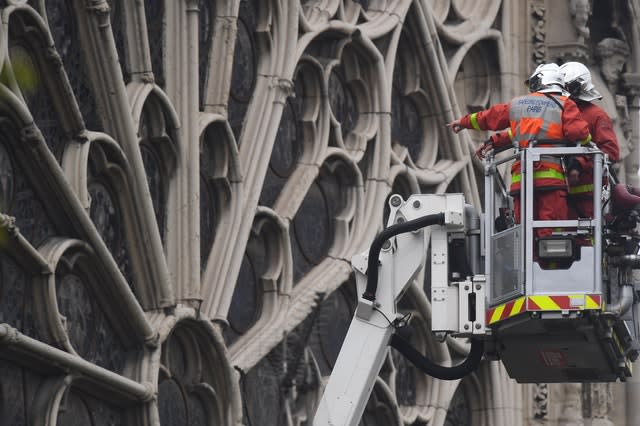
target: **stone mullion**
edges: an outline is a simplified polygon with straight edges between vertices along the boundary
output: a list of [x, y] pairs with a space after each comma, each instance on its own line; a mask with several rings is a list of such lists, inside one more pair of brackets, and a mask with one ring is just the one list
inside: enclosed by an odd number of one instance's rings
[[238, 227], [233, 229], [221, 229], [221, 233], [234, 236], [232, 247], [226, 247], [221, 260], [214, 291], [210, 301], [206, 301], [204, 310], [212, 317], [225, 321], [251, 228], [259, 201], [260, 189], [263, 185], [275, 139], [287, 97], [291, 95], [293, 88], [291, 79], [296, 64], [291, 64], [291, 52], [295, 52], [298, 16], [297, 11], [297, 2], [288, 0], [286, 4], [275, 7], [276, 2], [270, 2], [269, 7], [273, 8], [272, 26], [282, 33], [272, 33], [270, 38], [272, 45], [264, 43], [260, 53], [273, 60], [265, 63], [263, 67], [258, 69], [258, 77], [252, 98], [256, 100], [249, 105], [240, 138], [239, 160], [244, 178], [242, 187], [244, 195], [240, 210], [232, 213], [240, 216], [241, 220], [237, 221]]
[[[146, 18], [144, 10], [144, 0], [122, 0], [121, 3], [123, 9], [121, 19], [124, 19], [126, 32], [125, 36], [126, 44], [126, 60], [130, 67], [131, 77], [133, 81], [138, 81], [149, 82], [153, 81], [153, 77]], [[99, 3], [103, 3], [105, 0], [85, 0], [88, 2]], [[125, 58], [120, 59], [125, 61]]]
[[200, 292], [200, 206], [199, 201], [200, 169], [199, 128], [198, 123], [199, 105], [198, 30], [199, 12], [197, 0], [166, 1], [166, 32], [175, 36], [167, 37], [166, 56], [166, 81], [168, 95], [176, 109], [181, 124], [179, 134], [180, 154], [177, 158], [177, 167], [176, 174], [171, 183], [169, 193], [167, 239], [167, 260], [175, 289], [176, 299], [194, 301], [197, 305], [201, 299]]
[[122, 147], [130, 166], [130, 173], [127, 177], [131, 185], [135, 226], [139, 232], [129, 240], [133, 243], [132, 252], [140, 261], [134, 263], [135, 273], [139, 275], [141, 302], [147, 308], [165, 307], [173, 304], [173, 293], [169, 284], [170, 280], [159, 232], [156, 222], [152, 201], [138, 143], [137, 130], [132, 117], [128, 98], [122, 75], [109, 18], [109, 7], [105, 0], [74, 0], [78, 16], [80, 38], [84, 51], [87, 55], [87, 67], [91, 74], [97, 106], [103, 111], [105, 129]]
[[[242, 218], [236, 231], [232, 250], [225, 253], [227, 267], [224, 275], [218, 285], [214, 296], [218, 305], [216, 317], [226, 318], [231, 301], [234, 285], [229, 285], [236, 281], [240, 268], [242, 259], [259, 200], [260, 190], [269, 162], [278, 127], [275, 123], [279, 123], [282, 115], [285, 100], [291, 90], [291, 84], [282, 86], [275, 77], [271, 78], [260, 76], [254, 93], [254, 98], [264, 100], [259, 105], [254, 103], [247, 111], [246, 117], [256, 117], [257, 120], [246, 120], [241, 137], [244, 141], [240, 148], [240, 154], [241, 168], [245, 177], [243, 184], [243, 192], [245, 197], [242, 203], [241, 211], [237, 212]], [[235, 232], [230, 229], [226, 232]]]
[[[206, 88], [200, 88], [205, 91], [204, 104], [204, 112], [216, 113], [227, 116], [228, 112], [227, 104], [231, 85], [231, 75], [232, 71], [234, 54], [233, 49], [237, 34], [237, 8], [240, 6], [237, 2], [234, 16], [216, 16], [214, 23], [212, 38], [209, 55], [213, 58], [214, 53], [218, 55], [214, 60], [210, 61], [207, 71], [208, 75]], [[216, 58], [221, 58], [218, 62]]]
[[502, 1], [502, 18], [501, 22], [502, 26], [502, 39], [505, 46], [505, 57], [501, 62], [501, 72], [502, 96], [503, 100], [510, 99], [520, 95], [521, 80], [519, 70], [528, 67], [527, 56], [521, 52], [528, 50], [522, 48], [522, 37], [518, 32], [519, 29], [526, 28], [526, 18], [528, 9], [517, 2]]
[[[355, 221], [355, 227], [352, 238], [353, 242], [348, 245], [354, 253], [360, 250], [366, 250], [372, 239], [380, 228], [382, 224], [382, 207], [390, 188], [387, 182], [390, 170], [391, 142], [391, 75], [387, 75], [384, 62], [384, 58], [372, 41], [361, 34], [358, 41], [364, 45], [369, 53], [375, 60], [372, 65], [377, 86], [374, 90], [377, 96], [376, 104], [378, 108], [377, 115], [378, 115], [376, 136], [374, 141], [375, 149], [371, 164], [370, 176], [364, 177], [365, 193], [361, 207], [358, 211], [359, 215]], [[373, 222], [370, 218], [371, 212], [377, 212], [377, 218]]]
[[[460, 110], [455, 100], [456, 98], [453, 88], [447, 77], [447, 62], [438, 38], [434, 38], [438, 33], [433, 17], [425, 10], [421, 9], [423, 21], [427, 25], [419, 28], [425, 41], [424, 49], [427, 63], [437, 67], [433, 70], [433, 77], [436, 94], [436, 99], [440, 99], [442, 103], [438, 105], [443, 113], [443, 121], [451, 121], [460, 115]], [[444, 131], [444, 136], [442, 144], [450, 144], [454, 160], [467, 160], [467, 165], [459, 174], [462, 191], [472, 205], [480, 206], [481, 204], [471, 160], [471, 156], [467, 150], [468, 144], [463, 144], [449, 132]], [[465, 134], [461, 137], [465, 139], [469, 137]]]

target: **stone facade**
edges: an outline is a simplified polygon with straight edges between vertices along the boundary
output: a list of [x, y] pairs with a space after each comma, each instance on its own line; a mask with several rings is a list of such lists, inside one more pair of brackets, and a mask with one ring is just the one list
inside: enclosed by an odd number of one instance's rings
[[[625, 159], [616, 167], [626, 181], [638, 185], [640, 122], [640, 1], [634, 0], [85, 0], [0, 0], [0, 165], [0, 423], [8, 425], [308, 425], [353, 314], [355, 291], [349, 263], [351, 255], [365, 250], [386, 219], [389, 194], [463, 192], [469, 202], [481, 207], [481, 165], [470, 155], [487, 135], [479, 132], [451, 133], [443, 124], [463, 114], [524, 93], [522, 82], [537, 63], [579, 59], [590, 67], [605, 107], [613, 118]], [[365, 412], [362, 425], [632, 425], [640, 416], [640, 379], [626, 384], [517, 385], [497, 362], [484, 362], [475, 373], [459, 382], [443, 382], [424, 376], [391, 350]], [[439, 343], [430, 332], [429, 278], [422, 272], [401, 302], [402, 310], [412, 313], [413, 344], [439, 363], [456, 362], [469, 348], [454, 339]]]

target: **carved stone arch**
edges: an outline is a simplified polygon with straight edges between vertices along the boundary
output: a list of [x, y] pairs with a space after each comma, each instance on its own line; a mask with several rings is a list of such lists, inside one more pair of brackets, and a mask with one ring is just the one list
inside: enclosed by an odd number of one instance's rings
[[125, 184], [126, 176], [121, 172], [126, 172], [129, 167], [125, 154], [115, 140], [106, 134], [98, 132], [85, 132], [86, 140], [72, 143], [67, 147], [63, 156], [62, 167], [70, 184], [74, 189], [85, 209], [89, 209], [91, 200], [88, 189], [89, 160], [94, 149], [99, 157], [99, 166], [100, 172], [105, 171], [113, 172], [118, 179], [117, 184]]
[[201, 115], [199, 124], [200, 134], [200, 219], [201, 265], [204, 275], [203, 281], [207, 282], [207, 271], [211, 268], [209, 264], [215, 262], [215, 258], [208, 259], [213, 251], [213, 246], [217, 234], [216, 229], [220, 223], [228, 223], [234, 221], [233, 212], [240, 208], [241, 181], [242, 181], [237, 148], [232, 131], [227, 121], [221, 115], [205, 113]]
[[359, 2], [361, 7], [360, 20], [361, 22], [359, 26], [366, 32], [369, 33], [365, 28], [369, 26], [374, 32], [373, 26], [376, 25], [386, 27], [378, 33], [385, 33], [392, 31], [405, 14], [409, 6], [409, 2], [405, 2], [401, 0], [367, 0], [369, 1]]
[[[403, 23], [424, 54], [416, 55], [419, 59], [419, 68], [425, 77], [422, 82], [422, 86], [432, 104], [433, 118], [439, 126], [444, 122], [448, 122], [460, 115], [452, 86], [449, 82], [448, 71], [443, 61], [442, 40], [438, 38], [436, 24], [433, 18], [431, 9], [428, 4], [421, 2], [414, 2]], [[480, 203], [476, 186], [476, 179], [470, 159], [468, 144], [469, 136], [464, 132], [457, 136], [450, 132], [437, 132], [438, 138], [438, 152], [441, 159], [450, 160], [449, 164], [438, 164], [430, 170], [417, 168], [416, 174], [420, 181], [426, 181], [420, 185], [436, 186], [428, 190], [443, 192], [454, 178], [462, 191], [470, 202], [475, 205]], [[400, 38], [396, 38], [391, 41], [396, 44]], [[388, 49], [393, 52], [393, 45]]]
[[328, 253], [329, 257], [344, 258], [350, 257], [354, 250], [352, 239], [355, 229], [354, 223], [357, 219], [357, 214], [360, 210], [362, 205], [363, 189], [363, 180], [361, 172], [356, 163], [350, 159], [336, 153], [336, 154], [326, 159], [320, 171], [320, 179], [323, 179], [326, 173], [335, 178], [337, 186], [341, 189], [341, 200], [342, 206], [335, 211], [334, 218], [334, 225], [336, 232], [334, 242]]
[[[229, 119], [239, 144], [248, 136], [244, 135], [247, 125], [240, 129], [246, 115], [254, 116], [254, 111], [272, 112], [273, 107], [258, 100], [256, 94], [266, 94], [271, 88], [280, 86], [287, 95], [291, 89], [289, 79], [293, 71], [290, 63], [276, 59], [285, 56], [295, 48], [293, 31], [297, 29], [297, 7], [292, 7], [294, 2], [290, 0], [283, 2], [272, 0], [264, 1], [238, 0], [237, 34], [235, 42], [233, 68], [231, 75], [231, 84], [229, 96]], [[275, 96], [282, 96], [278, 92]]]
[[97, 397], [93, 395], [85, 388], [78, 384], [78, 381], [74, 380], [65, 390], [64, 394], [57, 409], [56, 420], [52, 425], [76, 425], [97, 426], [101, 424], [121, 424], [125, 423], [129, 413], [133, 409], [122, 409], [120, 400], [112, 400], [105, 398], [101, 395]]
[[[351, 26], [329, 27], [322, 33], [312, 32], [301, 38], [298, 49], [299, 54], [317, 57], [325, 66], [325, 78], [327, 82], [328, 102], [332, 110], [330, 144], [342, 150], [345, 146], [342, 132], [344, 125], [352, 126], [356, 115], [355, 108], [356, 103], [348, 86], [344, 89], [343, 81], [359, 72], [366, 77], [367, 82], [374, 89], [367, 92], [365, 97], [370, 103], [370, 109], [361, 114], [363, 118], [355, 128], [356, 132], [344, 132], [352, 145], [346, 149], [358, 162], [366, 189], [362, 207], [369, 214], [378, 210], [385, 197], [381, 189], [388, 172], [389, 164], [388, 158], [390, 147], [389, 122], [390, 102], [385, 90], [386, 84], [384, 80], [386, 73], [382, 56], [372, 41]], [[351, 241], [353, 247], [364, 246], [375, 231], [371, 226], [365, 225], [369, 220], [357, 222]], [[358, 68], [351, 74], [346, 74], [339, 69], [344, 67], [338, 62], [346, 46], [350, 46], [347, 56], [352, 56], [351, 64], [356, 64]], [[335, 111], [338, 107], [347, 113], [341, 119], [340, 127], [335, 117]]]
[[[106, 283], [103, 290], [119, 301], [115, 304], [129, 316], [129, 331], [139, 333], [138, 338], [144, 340], [152, 337], [152, 332], [137, 302], [107, 248], [73, 189], [69, 186], [60, 168], [46, 146], [35, 126], [26, 126], [19, 132], [16, 128], [20, 123], [12, 123], [8, 120], [0, 120], [0, 137], [15, 158], [14, 168], [20, 169], [18, 185], [22, 192], [15, 212], [8, 212], [16, 215], [16, 222], [27, 241], [20, 244], [28, 252], [46, 240], [64, 235], [83, 240], [95, 255], [91, 257], [95, 271], [99, 271], [101, 283]], [[17, 106], [25, 106], [7, 91], [1, 96], [0, 109], [14, 104], [16, 113], [22, 113], [24, 119], [29, 119], [27, 110]], [[36, 170], [38, 175], [33, 175]]]
[[158, 397], [156, 405], [161, 419], [171, 419], [182, 424], [212, 425], [225, 424], [235, 424], [240, 421], [242, 416], [237, 374], [229, 363], [223, 339], [210, 323], [197, 318], [196, 312], [189, 308], [179, 308], [173, 316], [167, 317], [162, 321], [160, 338], [162, 342], [161, 354], [157, 363]]
[[168, 207], [174, 205], [179, 189], [175, 175], [179, 157], [184, 155], [179, 136], [180, 123], [176, 112], [166, 94], [157, 85], [130, 83], [130, 99], [132, 106], [132, 115], [138, 131], [138, 142], [145, 170], [159, 232], [166, 249], [167, 242], [169, 238], [168, 233], [175, 229], [169, 225], [174, 218], [170, 215], [175, 214], [175, 210]]
[[[225, 338], [230, 347], [231, 358], [238, 364], [240, 358], [254, 358], [245, 348], [261, 340], [263, 345], [272, 345], [283, 337], [278, 332], [265, 333], [269, 326], [282, 320], [289, 306], [289, 296], [292, 286], [292, 267], [290, 254], [291, 249], [287, 231], [287, 224], [270, 209], [259, 207], [254, 220], [251, 237], [248, 243], [242, 267], [233, 294], [227, 317], [229, 328], [225, 330]], [[254, 309], [248, 309], [250, 303]]]
[[300, 25], [305, 32], [308, 32], [320, 30], [325, 26], [338, 11], [341, 5], [341, 0], [313, 0], [302, 2], [300, 13]]
[[64, 376], [60, 377], [55, 377], [47, 378], [42, 386], [41, 385], [34, 397], [33, 413], [34, 415], [33, 424], [44, 425], [48, 426], [57, 424], [58, 416], [58, 412], [64, 396], [67, 391], [72, 380], [71, 376]]
[[[501, 71], [504, 64], [504, 46], [499, 32], [491, 31], [486, 37], [468, 42], [459, 48], [449, 62], [449, 75], [452, 80], [458, 102], [462, 110], [466, 112], [472, 112], [488, 108], [490, 104], [503, 100], [502, 93]], [[473, 141], [480, 142], [486, 137], [486, 133], [477, 131], [469, 133]], [[489, 53], [497, 51], [497, 55]]]
[[103, 133], [87, 132], [87, 141], [83, 143], [72, 142], [68, 145], [64, 155], [62, 164], [66, 177], [80, 199], [118, 267], [142, 306], [147, 310], [159, 305], [160, 301], [170, 290], [163, 287], [161, 283], [153, 283], [146, 275], [148, 259], [142, 231], [136, 225], [132, 187], [127, 177], [131, 175], [130, 165], [124, 153], [115, 140]]
[[325, 70], [326, 83], [329, 93], [328, 99], [331, 112], [332, 135], [329, 144], [345, 149], [354, 155], [358, 160], [363, 157], [367, 143], [377, 134], [379, 123], [379, 113], [385, 111], [388, 106], [381, 99], [384, 89], [380, 74], [381, 70], [378, 66], [380, 58], [379, 52], [366, 43], [360, 32], [356, 30], [349, 36], [344, 37], [335, 44], [335, 49], [333, 53], [335, 59], [328, 64]]
[[[449, 62], [449, 74], [454, 84], [463, 79], [466, 86], [462, 88], [455, 87], [459, 102], [468, 109], [486, 108], [488, 104], [501, 98], [500, 94], [501, 90], [500, 74], [503, 64], [505, 55], [501, 35], [496, 31], [491, 31], [484, 37], [465, 44], [459, 48]], [[469, 87], [474, 81], [478, 82], [473, 86]], [[495, 56], [488, 53], [497, 52]]]
[[[35, 10], [27, 5], [6, 7], [3, 14], [8, 22], [5, 32], [5, 51], [10, 62], [4, 64], [8, 77], [8, 84], [12, 89], [28, 107], [45, 138], [49, 147], [56, 157], [60, 160], [66, 142], [84, 130], [84, 123], [60, 57], [55, 49], [51, 35], [45, 21]], [[47, 89], [43, 92], [37, 89], [42, 87]], [[32, 52], [40, 53], [33, 56]]]
[[260, 195], [260, 204], [266, 206], [279, 206], [274, 208], [286, 217], [290, 217], [290, 213], [279, 209], [289, 209], [288, 197], [292, 195], [283, 190], [289, 184], [288, 190], [294, 190], [288, 182], [297, 182], [296, 188], [307, 185], [306, 180], [316, 173], [317, 167], [326, 155], [329, 130], [329, 115], [321, 63], [313, 58], [304, 55], [296, 67], [293, 83], [294, 91], [293, 96], [286, 100], [267, 171]]
[[[144, 108], [151, 98], [157, 104], [156, 108], [160, 110], [155, 113], [157, 120], [162, 120], [164, 124], [164, 131], [167, 135], [175, 137], [180, 126], [180, 119], [171, 101], [165, 92], [159, 86], [152, 84], [131, 83], [127, 87], [134, 125], [139, 132]], [[179, 144], [174, 140], [175, 149], [179, 154]]]
[[298, 116], [302, 123], [301, 135], [303, 147], [299, 157], [300, 162], [317, 164], [324, 153], [328, 138], [329, 111], [326, 101], [327, 91], [326, 82], [323, 77], [322, 64], [314, 57], [305, 55], [299, 60], [294, 73], [294, 97], [301, 99], [294, 104], [298, 110]]
[[451, 0], [439, 0], [432, 2], [431, 7], [432, 15], [435, 21], [440, 25], [445, 21], [449, 13], [451, 6]]
[[83, 241], [61, 238], [53, 238], [46, 241], [38, 250], [51, 266], [54, 272], [49, 275], [35, 278], [37, 284], [34, 288], [35, 303], [39, 306], [38, 314], [39, 328], [47, 333], [49, 342], [71, 353], [117, 373], [122, 373], [126, 363], [126, 354], [130, 351], [135, 352], [141, 345], [140, 337], [144, 332], [131, 323], [129, 319], [133, 313], [128, 311], [127, 307], [119, 301], [112, 285], [102, 272], [103, 268], [92, 249]]
[[116, 393], [109, 395], [109, 391], [98, 395], [92, 394], [91, 390], [82, 380], [69, 376], [47, 378], [47, 383], [39, 389], [36, 398], [33, 424], [52, 426], [57, 425], [72, 425], [95, 426], [103, 424], [125, 424], [129, 409], [123, 409], [122, 404], [132, 403]]
[[399, 156], [398, 161], [405, 162], [408, 154], [410, 163], [415, 168], [428, 172], [434, 168], [444, 155], [439, 148], [440, 132], [440, 122], [437, 112], [437, 104], [432, 100], [429, 77], [427, 73], [423, 71], [420, 58], [414, 54], [420, 43], [415, 28], [415, 23], [411, 20], [403, 29], [398, 42], [398, 47], [393, 65], [393, 78], [391, 90], [391, 131], [395, 154]]
[[325, 258], [341, 258], [350, 254], [353, 242], [354, 223], [362, 202], [362, 176], [354, 160], [340, 150], [331, 150], [318, 171], [308, 171], [308, 176], [300, 179], [307, 184], [301, 189], [299, 182], [289, 181], [282, 192], [292, 194], [286, 208], [278, 202], [275, 207], [276, 211], [283, 212], [286, 218], [291, 213], [290, 237], [292, 244], [294, 268], [294, 282], [298, 285], [307, 280], [304, 276], [315, 268], [319, 268]]
[[[448, 7], [445, 15], [445, 4], [439, 7], [438, 19], [436, 21], [438, 33], [446, 40], [456, 44], [461, 44], [473, 39], [477, 39], [479, 35], [491, 28], [500, 10], [502, 0], [485, 0], [469, 2], [462, 0], [447, 0]], [[442, 20], [443, 15], [447, 19]]]
[[[250, 102], [242, 112], [233, 119], [231, 97], [229, 103], [229, 121], [236, 134], [241, 135], [239, 141], [240, 162], [244, 176], [243, 188], [260, 188], [263, 183], [275, 137], [276, 127], [272, 124], [280, 121], [284, 102], [291, 91], [291, 78], [296, 63], [285, 60], [295, 51], [298, 13], [297, 3], [291, 0], [285, 3], [276, 1], [259, 2], [258, 31], [265, 34], [259, 40], [277, 40], [272, 44], [273, 49], [268, 58], [262, 56], [258, 68], [260, 72]], [[238, 220], [225, 229], [225, 240], [232, 241], [233, 249], [226, 248], [221, 258], [214, 278], [216, 282], [212, 294], [211, 303], [207, 305], [208, 315], [215, 316], [214, 310], [226, 314], [230, 301], [230, 294], [224, 288], [226, 283], [236, 281], [242, 260], [242, 256], [250, 231], [250, 224], [259, 201], [257, 197], [244, 197], [243, 208], [233, 213], [238, 216]], [[234, 125], [241, 125], [243, 129], [236, 129]], [[245, 116], [252, 118], [245, 120]]]

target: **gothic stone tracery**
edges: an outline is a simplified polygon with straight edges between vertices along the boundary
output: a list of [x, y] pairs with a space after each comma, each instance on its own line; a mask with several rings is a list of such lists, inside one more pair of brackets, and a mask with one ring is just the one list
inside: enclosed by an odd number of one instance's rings
[[[469, 155], [486, 134], [464, 132], [457, 137], [446, 130], [444, 122], [521, 93], [521, 82], [535, 64], [580, 52], [602, 82], [626, 148], [628, 180], [635, 177], [638, 107], [637, 2], [619, 0], [606, 16], [604, 0], [571, 2], [486, 0], [141, 0], [0, 0], [3, 19], [0, 25], [0, 214], [0, 412], [10, 425], [308, 425], [335, 361], [354, 309], [355, 289], [348, 260], [364, 249], [386, 220], [389, 194], [463, 192], [468, 201], [480, 207], [481, 168]], [[573, 393], [559, 393], [554, 385], [518, 386], [497, 363], [487, 363], [460, 383], [443, 382], [420, 375], [402, 358], [390, 352], [365, 411], [363, 425], [438, 425], [555, 424], [565, 418], [610, 420], [616, 387], [572, 387]], [[429, 331], [429, 274], [422, 272], [401, 303], [403, 311], [412, 313], [413, 343], [440, 363], [457, 362], [469, 349], [458, 341], [437, 342]], [[552, 21], [551, 7], [562, 7], [562, 21]]]

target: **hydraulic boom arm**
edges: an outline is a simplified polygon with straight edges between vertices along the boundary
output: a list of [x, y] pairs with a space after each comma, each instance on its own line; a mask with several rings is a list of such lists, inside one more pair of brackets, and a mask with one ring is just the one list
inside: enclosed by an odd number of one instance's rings
[[[460, 286], [450, 286], [448, 280], [448, 234], [465, 235], [465, 206], [462, 194], [430, 195], [412, 195], [405, 203], [398, 194], [391, 197], [390, 225], [376, 237], [369, 252], [354, 256], [352, 261], [359, 298], [356, 311], [313, 422], [313, 426], [338, 425], [358, 425], [390, 345], [397, 349], [419, 368], [428, 373], [444, 379], [456, 379], [464, 376], [476, 367], [482, 356], [482, 341], [474, 342], [470, 357], [461, 366], [449, 367], [438, 366], [425, 358], [406, 341], [394, 334], [403, 317], [397, 311], [396, 304], [418, 273], [425, 260], [429, 238], [423, 228], [432, 225], [432, 276], [445, 281], [431, 284], [434, 290], [434, 309], [442, 309], [448, 319], [442, 322], [443, 328], [436, 330], [472, 336], [474, 330], [479, 334], [484, 332], [484, 323], [475, 328], [473, 318], [484, 318], [484, 291], [479, 291], [478, 303], [473, 303], [473, 312], [469, 316], [471, 295], [475, 298], [474, 288], [483, 289], [480, 281], [475, 288], [468, 280], [465, 290], [458, 291]], [[460, 312], [460, 303], [463, 299], [465, 312]]]

